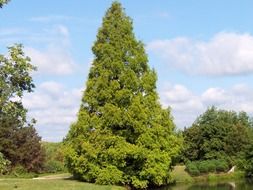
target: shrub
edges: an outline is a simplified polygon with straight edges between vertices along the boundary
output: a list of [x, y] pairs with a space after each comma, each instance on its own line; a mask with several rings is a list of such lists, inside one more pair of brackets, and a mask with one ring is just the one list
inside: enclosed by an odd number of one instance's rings
[[205, 160], [203, 161], [195, 161], [186, 163], [186, 171], [188, 171], [191, 175], [196, 176], [198, 175], [207, 173], [212, 172], [225, 172], [229, 169], [229, 165], [227, 161], [225, 160]]
[[45, 172], [54, 173], [64, 171], [66, 170], [64, 163], [63, 148], [62, 143], [44, 142], [43, 141], [42, 145], [45, 151], [46, 161], [44, 166], [44, 170]]
[[209, 172], [216, 172], [216, 165], [215, 160], [211, 160], [207, 162], [208, 173]]
[[216, 171], [219, 172], [224, 172], [228, 170], [229, 168], [229, 167], [228, 163], [224, 160], [217, 160], [216, 165]]
[[198, 161], [198, 166], [197, 166], [199, 170], [200, 173], [208, 173], [209, 172], [208, 169], [209, 169], [208, 166], [208, 161], [200, 161], [199, 163]]
[[8, 172], [9, 171], [9, 167], [11, 163], [9, 160], [5, 159], [2, 153], [0, 151], [0, 174], [4, 174]]
[[44, 169], [46, 172], [53, 173], [60, 172], [65, 170], [64, 164], [61, 162], [57, 160], [50, 160], [48, 161], [47, 161], [44, 167]]
[[11, 174], [18, 177], [25, 175], [29, 172], [27, 170], [24, 166], [20, 165], [18, 165], [13, 168], [12, 169]]
[[194, 176], [198, 176], [200, 173], [197, 166], [196, 162], [188, 162], [186, 165], [186, 170], [189, 174]]

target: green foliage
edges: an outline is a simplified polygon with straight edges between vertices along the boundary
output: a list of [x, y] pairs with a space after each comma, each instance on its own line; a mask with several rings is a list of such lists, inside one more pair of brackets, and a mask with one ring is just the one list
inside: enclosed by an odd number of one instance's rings
[[38, 173], [36, 173], [29, 171], [23, 166], [19, 164], [17, 165], [16, 165], [11, 169], [7, 175], [3, 176], [5, 179], [5, 177], [8, 178], [24, 178], [29, 179], [33, 178], [38, 177]]
[[21, 176], [26, 175], [28, 172], [26, 168], [25, 168], [21, 165], [17, 165], [13, 168], [12, 173], [12, 175], [14, 175], [18, 177]]
[[244, 111], [238, 114], [232, 111], [218, 110], [214, 107], [210, 107], [205, 113], [198, 117], [196, 121], [192, 125], [192, 126], [186, 129], [183, 134], [184, 136], [184, 154], [185, 160], [189, 159], [190, 160], [222, 159], [226, 159], [233, 162], [245, 152], [247, 146], [250, 142], [251, 137], [249, 132], [252, 128], [252, 121]]
[[223, 160], [206, 160], [202, 161], [192, 161], [194, 162], [188, 161], [186, 164], [186, 171], [190, 173], [191, 175], [196, 176], [201, 175], [199, 174], [204, 174], [212, 172], [227, 172], [229, 168], [229, 165], [227, 161]]
[[110, 185], [114, 184], [118, 184], [122, 182], [123, 180], [123, 172], [119, 170], [118, 169], [117, 167], [110, 165], [111, 166], [105, 167], [101, 170], [100, 171], [97, 176], [96, 182], [99, 184]]
[[6, 159], [10, 160], [12, 167], [20, 164], [29, 171], [40, 171], [43, 163], [43, 152], [40, 143], [40, 138], [36, 132], [35, 128], [32, 126], [35, 124], [35, 120], [27, 121], [26, 115], [28, 111], [23, 107], [22, 100], [23, 94], [26, 92], [32, 92], [34, 86], [32, 78], [30, 74], [35, 68], [30, 62], [30, 58], [25, 56], [21, 45], [14, 45], [13, 47], [9, 47], [9, 55], [4, 56], [0, 54], [0, 152], [2, 152]]
[[114, 184], [120, 183], [140, 188], [145, 188], [152, 185], [157, 186], [163, 185], [171, 182], [170, 173], [172, 162], [178, 153], [181, 146], [181, 139], [175, 134], [174, 125], [169, 108], [165, 110], [161, 108], [156, 90], [156, 82], [157, 78], [154, 70], [150, 69], [147, 63], [148, 61], [143, 44], [135, 39], [131, 19], [127, 17], [121, 7], [120, 3], [114, 2], [104, 17], [102, 26], [98, 32], [97, 39], [92, 49], [95, 56], [89, 75], [78, 116], [77, 122], [72, 125], [65, 141], [67, 166], [76, 178], [86, 181], [102, 184]]
[[177, 166], [173, 166], [173, 169], [171, 174], [172, 178], [173, 179], [175, 183], [190, 183], [194, 182], [194, 180], [192, 176], [190, 175], [189, 174], [185, 169], [186, 168], [185, 165], [175, 165]]
[[212, 182], [226, 181], [231, 180], [243, 180], [245, 177], [245, 173], [241, 171], [236, 171], [232, 173], [223, 173], [221, 174], [219, 173], [220, 174], [210, 173], [208, 175], [206, 180], [204, 177], [203, 181], [209, 180], [207, 181]]
[[45, 151], [45, 158], [44, 171], [50, 173], [62, 172], [66, 170], [65, 166], [64, 165], [64, 158], [63, 147], [62, 143], [44, 142], [43, 141], [42, 146]]
[[6, 4], [11, 0], [0, 0], [0, 8], [2, 8], [4, 4]]
[[18, 130], [15, 135], [15, 158], [10, 159], [13, 163], [21, 165], [29, 172], [41, 172], [43, 169], [44, 162], [45, 158], [45, 154], [40, 142], [41, 141], [41, 137], [39, 137], [34, 127], [30, 126], [28, 127], [24, 127]]
[[220, 160], [216, 162], [216, 170], [217, 172], [221, 172], [228, 171], [229, 167], [228, 163], [224, 160]]
[[6, 56], [0, 55], [0, 121], [2, 125], [12, 125], [14, 124], [19, 126], [17, 127], [22, 127], [27, 123], [26, 116], [27, 110], [23, 106], [21, 101], [23, 96], [24, 92], [31, 92], [35, 86], [31, 77], [29, 73], [36, 69], [30, 62], [30, 58], [25, 56], [21, 45], [16, 45], [9, 48], [9, 55]]
[[63, 163], [59, 161], [55, 160], [46, 160], [46, 163], [44, 165], [44, 170], [42, 171], [49, 173], [54, 173], [61, 172], [66, 170]]
[[208, 168], [209, 170], [207, 161], [200, 161], [202, 162], [198, 162], [198, 166], [197, 167], [200, 173], [208, 173]]
[[11, 163], [10, 161], [5, 159], [3, 154], [0, 152], [0, 175], [3, 174], [7, 173], [9, 171], [9, 167]]
[[200, 172], [195, 162], [187, 162], [186, 167], [186, 171], [190, 173], [191, 175], [196, 176], [200, 175]]
[[246, 158], [245, 156], [246, 160], [245, 168], [246, 170], [246, 176], [252, 178], [253, 178], [253, 143], [248, 149], [246, 153]]

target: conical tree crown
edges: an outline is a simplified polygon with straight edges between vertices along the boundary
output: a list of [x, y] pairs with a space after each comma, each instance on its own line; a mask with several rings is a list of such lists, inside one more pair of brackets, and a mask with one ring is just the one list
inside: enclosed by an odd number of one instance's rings
[[68, 149], [66, 157], [70, 171], [78, 178], [90, 182], [95, 182], [101, 184], [128, 184], [137, 188], [144, 188], [150, 185], [160, 185], [168, 183], [170, 180], [169, 170], [171, 165], [173, 156], [177, 155], [180, 145], [180, 140], [174, 135], [174, 125], [171, 118], [170, 111], [162, 109], [158, 101], [158, 96], [156, 90], [156, 73], [150, 69], [147, 63], [148, 61], [143, 44], [135, 39], [131, 18], [125, 15], [120, 3], [114, 2], [105, 15], [102, 26], [99, 30], [96, 41], [92, 49], [95, 56], [88, 78], [77, 120], [72, 126], [66, 139]]
[[83, 102], [87, 103], [87, 106], [93, 109], [98, 109], [99, 106], [103, 106], [107, 103], [115, 104], [121, 107], [129, 106], [131, 95], [136, 95], [139, 93], [145, 94], [150, 93], [155, 89], [156, 76], [154, 72], [149, 70], [147, 63], [147, 57], [142, 43], [136, 40], [133, 33], [132, 22], [129, 17], [126, 16], [119, 3], [113, 3], [112, 7], [108, 10], [104, 19], [103, 20], [103, 24], [98, 33], [97, 40], [92, 48], [95, 58], [90, 72], [86, 91], [84, 97]]

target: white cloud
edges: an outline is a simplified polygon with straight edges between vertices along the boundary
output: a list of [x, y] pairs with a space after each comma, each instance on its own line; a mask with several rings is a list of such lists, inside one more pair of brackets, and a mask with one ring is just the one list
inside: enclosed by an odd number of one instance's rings
[[32, 62], [36, 67], [37, 65], [38, 71], [35, 73], [43, 74], [47, 74], [66, 75], [73, 74], [77, 69], [77, 65], [73, 59], [70, 50], [69, 33], [68, 28], [62, 25], [58, 25], [51, 28], [48, 30], [44, 30], [44, 36], [49, 36], [49, 38], [53, 38], [53, 40], [47, 44], [47, 46], [43, 48], [45, 49], [40, 49], [32, 47], [26, 47], [25, 49], [25, 53], [31, 58]]
[[74, 17], [62, 15], [46, 15], [48, 16], [43, 16], [33, 17], [29, 19], [30, 21], [39, 22], [47, 23], [48, 22], [52, 22], [67, 21], [72, 20]]
[[228, 89], [224, 89], [217, 87], [212, 87], [207, 89], [200, 94], [196, 94], [191, 91], [184, 86], [176, 84], [177, 85], [170, 85], [160, 91], [161, 100], [163, 105], [167, 107], [169, 105], [172, 109], [172, 113], [174, 117], [176, 125], [180, 128], [190, 126], [195, 119], [209, 107], [213, 105], [221, 109], [224, 109], [238, 111], [245, 111], [253, 117], [253, 88], [252, 88], [245, 84], [239, 84], [235, 85]]
[[0, 35], [1, 37], [5, 37], [13, 35], [17, 35], [18, 34], [23, 33], [26, 31], [22, 28], [16, 28], [18, 27], [14, 28], [1, 28], [0, 31]]
[[38, 73], [49, 74], [66, 75], [74, 73], [77, 67], [71, 55], [68, 51], [68, 50], [63, 47], [57, 46], [59, 47], [49, 47], [45, 50], [40, 50], [33, 48], [25, 48], [25, 51], [27, 55], [31, 58], [32, 62], [36, 67], [37, 65]]
[[175, 85], [168, 85], [163, 89], [160, 92], [161, 101], [163, 106], [166, 107], [170, 106], [172, 108], [172, 112], [176, 125], [180, 128], [187, 126], [195, 119], [196, 115], [200, 114], [204, 109], [204, 104], [200, 101], [198, 96], [193, 94], [193, 92], [192, 92], [184, 86], [182, 85], [177, 84]]
[[40, 89], [49, 94], [55, 96], [59, 96], [62, 92], [64, 88], [63, 85], [54, 81], [46, 81], [39, 85], [39, 89]]
[[[29, 117], [34, 117], [37, 121], [36, 127], [38, 130], [40, 135], [42, 135], [44, 140], [51, 140], [55, 141], [60, 140], [66, 135], [69, 128], [70, 124], [76, 120], [76, 115], [78, 111], [80, 105], [82, 90], [77, 88], [68, 89], [61, 84], [53, 81], [49, 81], [41, 83], [36, 89], [34, 93], [26, 94], [23, 99], [24, 106], [29, 110]], [[49, 133], [49, 130], [51, 135], [44, 135]], [[52, 136], [55, 139], [51, 139]]]
[[224, 104], [228, 99], [229, 101], [229, 95], [224, 89], [218, 88], [210, 88], [208, 89], [203, 93], [201, 97], [203, 102], [209, 104], [217, 104], [215, 105]]
[[175, 67], [183, 70], [190, 74], [215, 75], [239, 75], [244, 74], [253, 73], [253, 36], [246, 33], [243, 34], [235, 33], [222, 32], [214, 35], [214, 37], [207, 41], [200, 41], [189, 39], [191, 38], [180, 37], [168, 40], [157, 40], [149, 43], [147, 47], [149, 51], [151, 51], [155, 53], [163, 59], [168, 64]]

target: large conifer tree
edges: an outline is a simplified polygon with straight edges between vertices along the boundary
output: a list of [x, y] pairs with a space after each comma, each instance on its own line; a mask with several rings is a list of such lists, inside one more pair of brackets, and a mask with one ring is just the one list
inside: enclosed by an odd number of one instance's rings
[[156, 81], [157, 79], [155, 71], [149, 68], [147, 56], [145, 52], [143, 44], [135, 39], [131, 18], [125, 15], [120, 3], [114, 2], [105, 15], [102, 26], [98, 32], [97, 39], [92, 49], [95, 56], [89, 75], [78, 116], [77, 122], [73, 124], [66, 138], [65, 142], [67, 149], [66, 159], [69, 170], [73, 173], [76, 178], [89, 182], [94, 182], [100, 184], [126, 184], [138, 188], [145, 188], [149, 186], [158, 186], [169, 183], [171, 179], [169, 175], [173, 157], [178, 153], [180, 146], [180, 140], [176, 136], [174, 130], [174, 126], [169, 109], [165, 110], [161, 108], [156, 90]]

